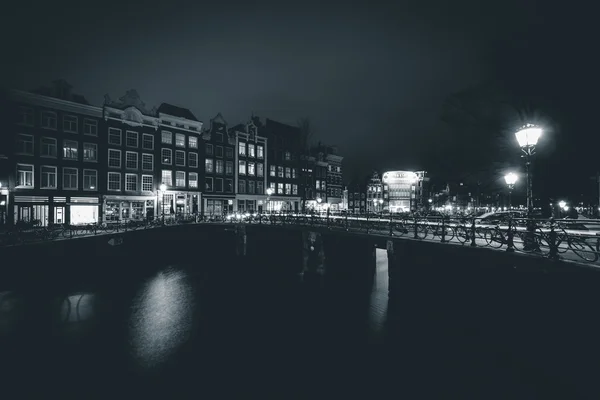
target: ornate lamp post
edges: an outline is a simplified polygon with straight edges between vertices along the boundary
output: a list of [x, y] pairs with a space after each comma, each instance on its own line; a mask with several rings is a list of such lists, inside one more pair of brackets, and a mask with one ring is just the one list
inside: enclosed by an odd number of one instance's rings
[[166, 189], [166, 185], [165, 184], [161, 184], [159, 187], [159, 192], [163, 193], [162, 194], [161, 205], [161, 214], [162, 222], [164, 225], [164, 198]]
[[518, 176], [515, 173], [511, 172], [507, 174], [506, 174], [504, 178], [509, 190], [509, 195], [508, 199], [509, 199], [508, 205], [509, 211], [512, 210], [512, 203], [511, 199], [512, 191], [517, 180], [518, 180]]
[[535, 250], [534, 235], [535, 227], [532, 220], [533, 214], [533, 205], [532, 182], [530, 166], [530, 159], [535, 153], [535, 147], [543, 132], [541, 128], [532, 124], [526, 124], [515, 133], [516, 138], [520, 146], [526, 161], [526, 165], [527, 185], [526, 189], [527, 195], [527, 218], [528, 216], [526, 242], [524, 245], [524, 250]]
[[267, 194], [267, 203], [268, 207], [267, 207], [269, 212], [271, 212], [271, 204], [270, 197], [273, 193], [275, 191], [271, 188], [267, 188], [266, 192]]

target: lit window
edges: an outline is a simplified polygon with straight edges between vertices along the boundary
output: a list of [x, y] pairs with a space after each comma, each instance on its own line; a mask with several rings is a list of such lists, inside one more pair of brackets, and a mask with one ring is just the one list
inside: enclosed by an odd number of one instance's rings
[[189, 136], [188, 139], [188, 147], [191, 148], [197, 149], [198, 147], [198, 138], [194, 136]]
[[247, 170], [249, 176], [255, 176], [256, 173], [255, 168], [255, 163], [251, 162], [250, 161], [247, 165], [248, 169], [248, 172]]
[[109, 149], [108, 152], [108, 166], [112, 168], [121, 168], [121, 150]]
[[57, 167], [51, 166], [41, 166], [40, 170], [41, 174], [41, 188], [49, 189], [53, 189], [57, 188]]
[[167, 186], [172, 186], [172, 171], [170, 170], [162, 170], [161, 177], [161, 183], [166, 185]]
[[32, 135], [18, 134], [16, 142], [16, 152], [22, 154], [33, 155], [34, 149], [34, 140]]
[[284, 189], [283, 191], [284, 186], [283, 183], [278, 183], [277, 186], [277, 193], [280, 194], [284, 194]]
[[189, 151], [188, 157], [189, 167], [197, 168], [198, 166], [198, 153], [190, 152]]
[[97, 160], [97, 144], [93, 143], [84, 143], [83, 146], [83, 160], [85, 161], [92, 162], [96, 162]]
[[198, 174], [194, 172], [190, 172], [188, 175], [188, 184], [189, 188], [197, 188], [198, 186]]
[[285, 194], [287, 195], [291, 195], [291, 184], [287, 183], [285, 185]]
[[138, 167], [138, 154], [137, 152], [133, 152], [127, 151], [126, 154], [126, 168], [129, 169], [137, 169]]
[[76, 116], [68, 115], [64, 115], [63, 118], [63, 131], [66, 132], [73, 133], [77, 133], [78, 131], [78, 119]]
[[298, 169], [294, 168], [292, 170], [292, 179], [296, 179], [297, 177], [297, 170]]
[[276, 189], [276, 184], [274, 182], [270, 182], [269, 184], [269, 188], [273, 190], [274, 194]]
[[119, 173], [113, 172], [109, 172], [108, 175], [108, 190], [111, 191], [120, 191], [121, 189], [121, 174]]
[[261, 145], [257, 145], [257, 158], [262, 159], [264, 159], [264, 147]]
[[285, 178], [291, 178], [291, 168], [287, 167], [285, 169]]
[[179, 147], [185, 147], [185, 136], [186, 135], [177, 133], [175, 136], [176, 138], [176, 146]]
[[154, 148], [154, 136], [153, 136], [149, 134], [143, 134], [142, 137], [142, 147], [147, 150], [153, 150]]
[[184, 171], [176, 171], [176, 186], [179, 187], [184, 187], [186, 186], [186, 182], [185, 175], [186, 175]]
[[20, 113], [20, 124], [30, 126], [34, 126], [34, 111], [31, 109], [22, 107]]
[[246, 162], [242, 160], [240, 160], [238, 164], [238, 173], [241, 175], [245, 175], [246, 173]]
[[278, 166], [277, 168], [278, 176], [279, 178], [283, 178], [284, 176], [284, 170], [283, 166]]
[[138, 132], [132, 131], [126, 131], [126, 146], [128, 147], [132, 147], [137, 148], [138, 146]]
[[134, 192], [138, 190], [138, 185], [137, 187], [138, 180], [138, 176], [135, 174], [125, 174], [125, 190], [128, 191]]
[[93, 136], [97, 136], [97, 132], [98, 124], [96, 120], [93, 120], [85, 118], [83, 128], [84, 126], [84, 134], [87, 135]]
[[248, 145], [248, 156], [251, 157], [255, 157], [255, 145], [250, 143]]
[[43, 111], [41, 114], [41, 127], [43, 128], [56, 130], [57, 128], [57, 118], [56, 113], [47, 111]]
[[175, 155], [175, 164], [178, 166], [185, 166], [185, 151], [180, 150], [176, 150]]
[[294, 184], [292, 186], [292, 193], [293, 195], [297, 195], [298, 193], [298, 185]]
[[142, 191], [147, 192], [152, 192], [153, 190], [153, 176], [151, 175], [142, 175]]
[[285, 156], [285, 160], [289, 160], [287, 161], [291, 160], [291, 153], [288, 151], [286, 151], [284, 155]]
[[244, 180], [239, 180], [238, 183], [238, 193], [242, 194], [246, 193], [246, 181]]
[[68, 140], [64, 140], [63, 143], [63, 158], [66, 159], [73, 160], [77, 160], [78, 158], [78, 142], [76, 141]]
[[172, 163], [172, 150], [167, 148], [162, 148], [161, 152], [162, 160], [162, 164], [171, 165]]
[[270, 175], [271, 177], [275, 177], [276, 175], [276, 166], [274, 165], [270, 165]]
[[84, 169], [83, 172], [83, 189], [86, 190], [97, 190], [97, 172], [96, 170]]
[[119, 146], [121, 145], [121, 130], [116, 128], [109, 128], [108, 139], [108, 143], [112, 145]]
[[148, 171], [152, 171], [153, 169], [153, 154], [142, 153], [142, 170]]
[[63, 168], [63, 189], [68, 190], [74, 190], [78, 189], [78, 169], [76, 168]]
[[233, 173], [233, 162], [231, 161], [226, 161], [226, 175], [232, 175]]
[[168, 131], [163, 131], [161, 135], [161, 142], [164, 144], [172, 144], [172, 133]]
[[206, 159], [205, 162], [205, 172], [209, 173], [213, 173], [213, 160], [211, 159]]
[[264, 175], [264, 164], [262, 163], [257, 163], [257, 176], [259, 177], [263, 177]]
[[246, 143], [244, 142], [239, 142], [239, 155], [244, 156], [246, 156]]
[[208, 192], [213, 192], [213, 178], [211, 177], [206, 177], [205, 180], [205, 191]]
[[224, 170], [224, 164], [223, 160], [217, 159], [216, 161], [215, 172], [218, 174], [223, 174]]

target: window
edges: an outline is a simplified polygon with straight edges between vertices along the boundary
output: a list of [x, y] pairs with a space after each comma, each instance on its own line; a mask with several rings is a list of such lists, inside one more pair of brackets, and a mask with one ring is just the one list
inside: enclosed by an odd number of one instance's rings
[[224, 138], [223, 133], [219, 132], [218, 131], [215, 135], [215, 141], [222, 143], [224, 140]]
[[205, 172], [209, 173], [213, 173], [213, 160], [211, 159], [206, 159], [205, 162]]
[[212, 156], [213, 154], [213, 145], [207, 143], [205, 146], [205, 150], [206, 156]]
[[180, 150], [176, 150], [175, 159], [175, 164], [178, 166], [185, 166], [185, 151]]
[[83, 189], [86, 190], [97, 190], [97, 170], [85, 169], [83, 171]]
[[263, 177], [264, 175], [264, 164], [262, 163], [257, 163], [257, 176], [259, 177]]
[[161, 177], [161, 183], [166, 185], [167, 186], [172, 186], [172, 171], [170, 170], [162, 170]]
[[76, 141], [68, 140], [64, 140], [63, 143], [63, 159], [76, 160], [78, 159], [78, 142]]
[[40, 166], [41, 178], [41, 188], [46, 189], [53, 189], [57, 188], [57, 167], [53, 166]]
[[255, 182], [253, 181], [248, 181], [248, 193], [251, 194], [255, 194]]
[[128, 147], [132, 147], [137, 148], [138, 146], [138, 132], [132, 131], [126, 131], [126, 146]]
[[206, 177], [205, 180], [205, 191], [208, 192], [213, 192], [213, 178], [211, 177]]
[[247, 193], [246, 192], [246, 181], [244, 180], [239, 180], [238, 183], [238, 193], [243, 194]]
[[172, 144], [172, 133], [168, 131], [162, 131], [161, 138], [161, 142], [164, 144]]
[[287, 183], [285, 185], [285, 194], [287, 195], [291, 195], [291, 184]]
[[113, 172], [109, 172], [108, 175], [108, 190], [111, 191], [120, 191], [121, 189], [121, 174], [119, 173]]
[[20, 111], [20, 124], [28, 126], [34, 126], [34, 113], [33, 109], [29, 108], [26, 108], [22, 107]]
[[121, 144], [121, 130], [116, 128], [109, 128], [108, 139], [108, 143], [111, 145], [120, 146]]
[[154, 169], [153, 166], [153, 154], [142, 153], [142, 170], [148, 171], [152, 171]]
[[223, 146], [216, 146], [215, 151], [215, 156], [218, 157], [223, 157]]
[[185, 147], [185, 135], [183, 134], [177, 133], [175, 136], [175, 143], [177, 147]]
[[137, 188], [138, 178], [137, 174], [125, 174], [125, 191], [129, 191], [134, 192], [138, 190]]
[[277, 186], [277, 193], [280, 194], [284, 194], [283, 185], [283, 183], [278, 183]]
[[275, 177], [276, 175], [276, 166], [272, 165], [270, 165], [270, 175], [271, 177]]
[[193, 168], [198, 168], [198, 153], [192, 153], [191, 150], [188, 154], [188, 164]]
[[34, 140], [32, 135], [18, 134], [16, 144], [16, 152], [22, 154], [33, 155], [34, 149]]
[[148, 150], [153, 150], [154, 148], [154, 138], [152, 135], [148, 134], [143, 134], [142, 137], [142, 148]]
[[257, 158], [262, 159], [264, 159], [264, 147], [261, 145], [257, 145]]
[[270, 182], [269, 185], [269, 190], [270, 188], [273, 192], [274, 194], [275, 192], [276, 186], [274, 182]]
[[226, 158], [233, 158], [233, 148], [229, 147], [227, 147], [226, 150]]
[[264, 195], [264, 188], [263, 183], [262, 181], [258, 181], [257, 183], [256, 181], [256, 194], [262, 195], [263, 193]]
[[56, 130], [57, 128], [57, 117], [55, 112], [46, 111], [42, 111], [41, 116], [41, 127], [43, 128]]
[[223, 174], [224, 170], [224, 162], [225, 161], [217, 159], [219, 160], [216, 160], [216, 170], [215, 170], [217, 174]]
[[248, 145], [248, 156], [251, 157], [255, 157], [255, 145], [250, 143]]
[[232, 175], [233, 173], [233, 162], [231, 161], [226, 161], [226, 175]]
[[108, 166], [114, 168], [121, 168], [121, 151], [119, 150], [113, 149], [109, 149], [108, 152]]
[[198, 138], [194, 136], [189, 136], [188, 139], [188, 147], [191, 148], [197, 149], [198, 147]]
[[277, 168], [278, 176], [279, 178], [283, 178], [284, 176], [284, 170], [283, 166], [278, 166]]
[[249, 162], [248, 165], [248, 175], [251, 176], [255, 176], [256, 173], [255, 168], [255, 163], [251, 162]]
[[151, 175], [142, 175], [142, 191], [145, 192], [152, 192], [153, 188], [153, 176]]
[[172, 150], [167, 148], [162, 148], [161, 154], [162, 156], [162, 164], [171, 165], [172, 163]]
[[234, 192], [233, 191], [233, 180], [231, 179], [226, 179], [225, 182], [226, 186], [225, 188], [225, 192], [230, 193]]
[[186, 185], [186, 175], [184, 171], [176, 171], [176, 186], [179, 187], [185, 187]]
[[189, 174], [188, 172], [188, 187], [191, 188], [198, 188], [198, 174], [194, 172], [190, 172]]
[[78, 168], [71, 168], [63, 167], [63, 180], [62, 185], [64, 190], [74, 190], [78, 189]]
[[129, 169], [137, 169], [138, 167], [138, 154], [137, 152], [133, 152], [127, 151], [126, 154], [126, 168]]
[[239, 175], [246, 175], [246, 162], [242, 160], [239, 160], [238, 165], [238, 171]]
[[97, 160], [97, 144], [93, 143], [84, 143], [83, 146], [83, 160], [85, 161], [92, 162], [96, 162]]
[[246, 156], [246, 143], [244, 142], [239, 142], [238, 148], [239, 150], [239, 155], [244, 156]]
[[64, 132], [77, 133], [78, 131], [78, 119], [76, 116], [68, 115], [64, 115], [63, 118], [63, 130]]
[[285, 178], [291, 178], [291, 168], [287, 167], [285, 169]]
[[298, 169], [294, 168], [292, 170], [292, 179], [296, 179], [297, 177], [297, 170]]
[[98, 121], [85, 118], [84, 119], [83, 125], [84, 129], [84, 135], [97, 136]]
[[288, 151], [287, 150], [284, 154], [285, 160], [289, 160], [287, 161], [291, 160], [291, 153]]
[[223, 192], [223, 178], [215, 178], [215, 192]]

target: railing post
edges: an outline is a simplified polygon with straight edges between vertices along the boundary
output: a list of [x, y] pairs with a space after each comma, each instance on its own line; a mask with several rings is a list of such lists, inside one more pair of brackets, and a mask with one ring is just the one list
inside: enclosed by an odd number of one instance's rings
[[349, 226], [348, 223], [349, 225], [348, 218], [348, 213], [346, 213], [345, 216], [345, 228], [347, 232], [349, 230]]
[[554, 260], [558, 260], [559, 259], [557, 242], [557, 236], [555, 228], [555, 221], [553, 217], [551, 217], [550, 220], [549, 246], [550, 247], [549, 258]]
[[367, 212], [366, 218], [367, 222], [366, 220], [366, 233], [369, 234], [369, 226], [370, 228], [369, 221], [369, 215]]
[[515, 250], [514, 245], [513, 224], [513, 220], [511, 216], [509, 216], [508, 224], [507, 243], [507, 247], [506, 251], [509, 252], [514, 252]]
[[472, 247], [476, 247], [475, 234], [476, 236], [476, 219], [474, 216], [472, 220], [471, 233], [471, 242], [470, 246]]
[[442, 220], [442, 227], [441, 242], [444, 243], [446, 242], [445, 235], [446, 226], [445, 225], [445, 218], [442, 214], [441, 218]]
[[414, 239], [418, 239], [418, 223], [416, 215], [413, 214], [414, 224]]
[[390, 212], [389, 217], [389, 236], [393, 236], [393, 224], [392, 215]]

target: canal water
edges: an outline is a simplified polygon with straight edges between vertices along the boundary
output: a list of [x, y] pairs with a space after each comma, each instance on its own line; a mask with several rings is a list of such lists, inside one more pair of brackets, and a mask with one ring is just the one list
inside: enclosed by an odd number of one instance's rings
[[320, 276], [273, 274], [254, 265], [216, 265], [198, 261], [179, 265], [131, 265], [130, 271], [98, 273], [93, 278], [57, 272], [53, 279], [37, 280], [35, 274], [16, 284], [5, 281], [0, 289], [0, 350], [2, 398], [256, 398], [265, 397], [282, 398], [363, 398], [382, 395], [413, 399], [479, 398], [483, 399], [598, 398], [599, 343], [597, 279], [590, 275], [565, 274], [557, 276], [535, 272], [471, 270], [440, 266], [427, 271], [405, 272], [391, 304], [388, 300], [387, 260], [385, 251], [378, 250], [376, 271], [371, 280], [325, 279]]

